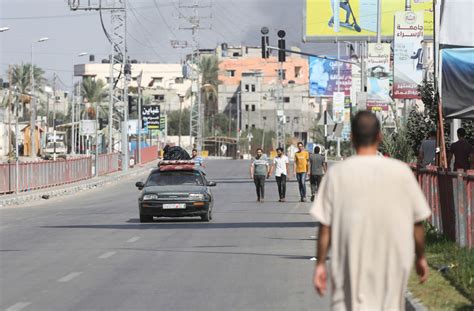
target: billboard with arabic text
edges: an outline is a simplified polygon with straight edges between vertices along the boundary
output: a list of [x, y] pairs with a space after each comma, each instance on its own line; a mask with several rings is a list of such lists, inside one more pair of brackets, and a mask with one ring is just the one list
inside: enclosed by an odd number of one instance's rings
[[153, 130], [159, 130], [160, 128], [160, 106], [158, 105], [152, 105], [148, 106], [142, 106], [141, 113], [142, 119], [144, 124], [147, 124], [148, 129]]

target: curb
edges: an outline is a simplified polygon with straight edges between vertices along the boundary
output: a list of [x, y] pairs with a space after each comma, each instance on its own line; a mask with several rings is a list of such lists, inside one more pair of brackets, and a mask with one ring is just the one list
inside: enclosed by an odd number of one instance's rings
[[415, 298], [411, 292], [407, 291], [405, 297], [405, 303], [406, 311], [428, 311], [428, 309], [424, 306], [423, 305], [419, 299]]
[[154, 161], [136, 169], [131, 169], [126, 173], [120, 172], [112, 173], [112, 174], [93, 178], [82, 182], [72, 183], [68, 185], [35, 190], [17, 195], [13, 194], [7, 195], [7, 198], [0, 198], [0, 208], [8, 206], [21, 205], [34, 200], [44, 200], [56, 197], [64, 196], [77, 193], [81, 191], [92, 189], [116, 182], [125, 178], [135, 176], [147, 171], [156, 166], [156, 161]]

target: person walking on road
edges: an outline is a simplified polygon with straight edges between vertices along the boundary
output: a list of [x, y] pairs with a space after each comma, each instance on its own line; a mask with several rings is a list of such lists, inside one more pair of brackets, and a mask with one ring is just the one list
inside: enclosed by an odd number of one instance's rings
[[327, 169], [327, 164], [326, 164], [324, 156], [320, 154], [320, 147], [316, 146], [314, 149], [314, 153], [310, 155], [310, 174], [311, 196], [311, 202], [313, 202], [317, 191], [319, 188], [322, 178], [324, 174]]
[[250, 173], [251, 179], [253, 179], [255, 184], [257, 196], [257, 202], [264, 202], [265, 179], [268, 178], [269, 169], [269, 165], [267, 160], [265, 156], [263, 156], [263, 151], [260, 147], [256, 151], [256, 156], [252, 159], [250, 169]]
[[332, 166], [323, 179], [315, 201], [311, 209], [311, 214], [320, 222], [317, 249], [317, 260], [312, 282], [317, 292], [321, 295], [326, 294], [328, 274], [326, 264], [328, 249], [332, 247], [330, 272], [332, 287], [332, 301], [331, 305], [333, 310], [404, 310], [407, 281], [414, 261], [420, 282], [426, 281], [428, 276], [428, 267], [424, 252], [424, 228], [422, 222], [430, 216], [430, 209], [414, 175], [408, 165], [398, 160], [376, 156], [377, 148], [382, 139], [380, 123], [375, 115], [368, 111], [361, 111], [356, 114], [351, 123], [351, 136], [357, 155]]
[[470, 157], [473, 157], [474, 150], [472, 146], [466, 139], [466, 132], [464, 128], [459, 128], [457, 131], [458, 141], [452, 144], [450, 150], [450, 154], [449, 158], [448, 163], [452, 163], [451, 162], [453, 155], [455, 159], [454, 166], [454, 171], [457, 171], [458, 169], [469, 170], [470, 168]]
[[194, 161], [196, 166], [203, 167], [203, 168], [205, 167], [203, 162], [203, 158], [202, 157], [198, 155], [198, 153], [197, 149], [193, 149], [192, 152], [191, 160], [193, 160]]
[[309, 153], [305, 150], [302, 142], [298, 142], [297, 147], [298, 145], [298, 150], [295, 154], [295, 160], [294, 169], [295, 173], [298, 183], [300, 195], [300, 201], [305, 203], [306, 199], [306, 177], [309, 172]]
[[274, 172], [277, 184], [279, 196], [279, 202], [286, 202], [286, 183], [287, 179], [289, 179], [288, 175], [289, 169], [289, 160], [287, 156], [283, 152], [283, 148], [276, 148], [277, 154], [278, 155], [274, 158], [273, 163], [270, 169], [269, 176]]
[[423, 167], [425, 167], [429, 165], [435, 165], [436, 163], [436, 132], [437, 131], [433, 130], [429, 132], [429, 137], [426, 139], [422, 141], [419, 152], [418, 159], [418, 164], [419, 164]]

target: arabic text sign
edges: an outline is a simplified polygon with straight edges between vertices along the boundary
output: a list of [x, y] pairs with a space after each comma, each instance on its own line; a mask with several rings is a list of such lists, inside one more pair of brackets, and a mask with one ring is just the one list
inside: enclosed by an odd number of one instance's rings
[[148, 129], [154, 130], [159, 129], [160, 129], [160, 106], [158, 105], [151, 105], [149, 106], [142, 106], [141, 113], [143, 122], [147, 125]]
[[[337, 61], [314, 57], [309, 57], [310, 91], [310, 96], [333, 96], [333, 93], [338, 91], [343, 92], [347, 95], [350, 95], [350, 91], [352, 84], [352, 77], [351, 64]], [[338, 77], [338, 66], [340, 71]], [[338, 83], [339, 85], [339, 91], [338, 88]]]
[[391, 103], [390, 91], [391, 89], [390, 84], [391, 76], [392, 76], [390, 68], [390, 44], [385, 44], [369, 43], [368, 48], [367, 71], [367, 88], [368, 96], [367, 107], [377, 107], [383, 110], [388, 110], [388, 104]]
[[407, 12], [396, 12], [395, 17], [394, 44], [394, 73], [393, 98], [408, 99], [414, 99], [419, 98], [417, 88], [422, 81], [423, 65], [423, 48], [422, 44], [424, 35], [423, 17], [423, 13], [406, 11]]
[[[348, 1], [332, 0], [306, 0], [305, 17], [306, 15], [304, 40], [309, 42], [320, 41], [333, 41], [337, 37], [341, 40], [361, 40], [365, 41], [376, 36], [377, 26], [377, 6], [378, 0], [352, 0]], [[405, 1], [401, 0], [381, 0], [381, 28], [382, 36], [388, 38], [392, 38], [394, 30], [393, 12], [404, 11], [405, 7]], [[433, 33], [433, 15], [432, 11], [433, 5], [433, 0], [416, 0], [411, 2], [411, 8], [413, 12], [421, 12], [424, 16], [424, 34], [430, 37]], [[333, 15], [333, 5], [335, 2], [338, 15]], [[335, 22], [339, 16], [339, 25]], [[351, 12], [356, 20], [356, 24]]]

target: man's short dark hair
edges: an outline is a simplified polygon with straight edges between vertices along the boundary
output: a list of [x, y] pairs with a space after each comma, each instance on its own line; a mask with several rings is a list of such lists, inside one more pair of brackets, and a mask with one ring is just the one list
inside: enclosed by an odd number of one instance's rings
[[283, 148], [279, 147], [275, 150], [278, 151], [279, 151], [283, 152]]
[[427, 137], [433, 138], [431, 137], [436, 137], [437, 135], [437, 131], [436, 130], [432, 130], [429, 132], [429, 136]]
[[464, 138], [466, 135], [467, 134], [465, 129], [464, 128], [460, 128], [457, 130], [457, 134], [458, 138]]
[[258, 148], [257, 147], [256, 152], [261, 151], [263, 152], [263, 149], [262, 148]]
[[314, 153], [317, 154], [321, 153], [320, 152], [320, 147], [318, 146], [317, 145], [314, 149]]
[[351, 124], [352, 142], [355, 148], [356, 148], [374, 145], [377, 141], [378, 137], [380, 134], [381, 128], [380, 123], [377, 117], [371, 112], [366, 110], [364, 111], [360, 111], [356, 114], [352, 120]]
[[297, 144], [299, 147], [300, 144], [304, 146], [303, 142], [298, 142]]
[[197, 152], [197, 149], [192, 149], [192, 152]]

